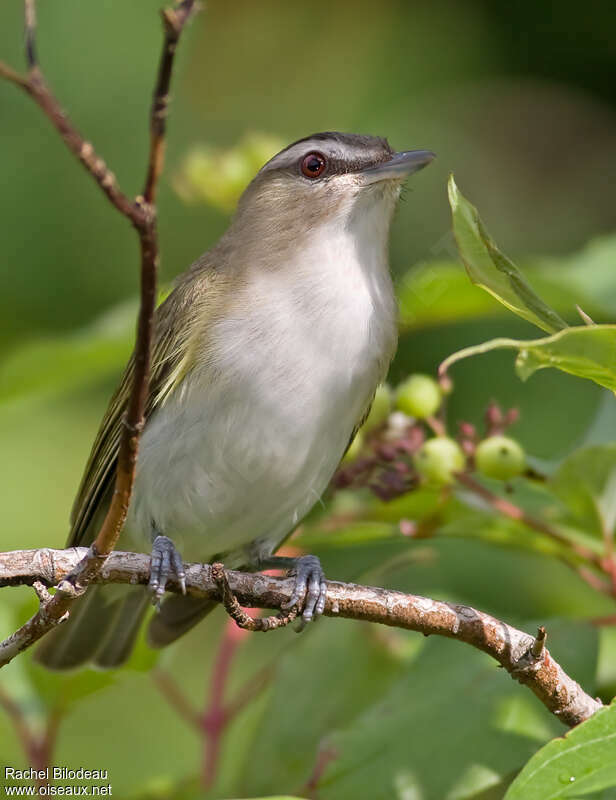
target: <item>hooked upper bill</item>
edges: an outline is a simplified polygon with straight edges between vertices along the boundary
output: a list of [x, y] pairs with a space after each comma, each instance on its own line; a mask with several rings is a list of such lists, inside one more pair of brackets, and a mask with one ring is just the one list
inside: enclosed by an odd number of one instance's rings
[[426, 150], [412, 150], [395, 153], [390, 160], [378, 164], [364, 169], [359, 174], [362, 183], [370, 184], [385, 180], [400, 178], [404, 178], [411, 174], [420, 170], [432, 162], [436, 156], [432, 151]]

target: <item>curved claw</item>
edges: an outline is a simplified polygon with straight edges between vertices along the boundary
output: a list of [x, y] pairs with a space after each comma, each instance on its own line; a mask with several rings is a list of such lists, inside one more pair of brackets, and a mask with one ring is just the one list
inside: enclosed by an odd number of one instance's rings
[[288, 609], [296, 605], [302, 610], [302, 623], [299, 630], [303, 629], [305, 625], [322, 614], [325, 606], [326, 596], [326, 590], [325, 575], [318, 557], [311, 555], [304, 555], [296, 559], [290, 574], [295, 576], [295, 585], [291, 596], [288, 601], [284, 604], [283, 608]]
[[186, 593], [184, 565], [182, 559], [173, 542], [170, 538], [162, 535], [157, 535], [153, 543], [151, 558], [150, 578], [148, 587], [152, 595], [152, 603], [158, 608], [170, 577], [175, 577], [181, 587], [183, 594]]

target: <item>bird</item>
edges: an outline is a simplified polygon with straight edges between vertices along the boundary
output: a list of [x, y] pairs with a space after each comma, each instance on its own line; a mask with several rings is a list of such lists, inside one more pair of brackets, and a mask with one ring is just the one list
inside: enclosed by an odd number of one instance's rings
[[[377, 387], [384, 380], [397, 345], [397, 310], [388, 257], [390, 227], [404, 181], [435, 158], [431, 150], [394, 151], [383, 137], [325, 131], [295, 141], [265, 163], [244, 191], [228, 229], [218, 242], [183, 273], [155, 313], [151, 376], [131, 502], [118, 547], [152, 554], [149, 586], [95, 585], [76, 601], [68, 621], [51, 632], [39, 645], [36, 660], [52, 669], [68, 669], [88, 664], [111, 669], [127, 661], [151, 601], [158, 605], [147, 630], [151, 647], [167, 646], [198, 623], [216, 603], [211, 600], [178, 593], [163, 597], [169, 578], [184, 582], [183, 559], [206, 562], [221, 560], [231, 569], [287, 568], [296, 581], [289, 605], [297, 604], [304, 625], [319, 616], [324, 609], [326, 588], [323, 570], [317, 556], [282, 557], [274, 554], [320, 498], [369, 410]], [[68, 546], [86, 546], [94, 540], [111, 500], [123, 421], [135, 369], [133, 353], [101, 423], [73, 506]]]

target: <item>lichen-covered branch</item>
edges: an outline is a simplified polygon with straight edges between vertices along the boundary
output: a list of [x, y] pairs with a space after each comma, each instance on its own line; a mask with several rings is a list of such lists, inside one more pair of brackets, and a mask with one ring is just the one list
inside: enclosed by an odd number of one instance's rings
[[133, 383], [129, 397], [118, 455], [114, 492], [107, 514], [92, 546], [70, 575], [65, 577], [53, 598], [42, 598], [39, 612], [3, 644], [4, 663], [38, 639], [65, 618], [74, 599], [82, 594], [98, 573], [103, 563], [99, 556], [112, 552], [125, 521], [130, 501], [149, 385], [150, 360], [156, 293], [158, 250], [155, 201], [157, 182], [162, 169], [168, 97], [175, 52], [180, 35], [196, 4], [196, 0], [179, 0], [174, 7], [163, 11], [164, 40], [150, 117], [150, 148], [143, 193], [133, 201], [121, 191], [113, 174], [91, 144], [80, 135], [45, 82], [37, 60], [35, 0], [24, 0], [25, 58], [28, 68], [27, 75], [21, 75], [0, 61], [0, 77], [9, 80], [31, 96], [57, 130], [70, 151], [78, 158], [116, 209], [132, 223], [139, 238], [141, 258], [141, 292], [134, 357]]
[[[468, 606], [447, 603], [386, 589], [329, 581], [324, 616], [351, 618], [460, 640], [492, 656], [513, 678], [528, 686], [544, 705], [566, 725], [573, 726], [592, 716], [603, 704], [588, 695], [554, 660], [545, 646], [546, 633], [541, 628], [536, 637], [520, 631], [489, 615]], [[87, 554], [87, 548], [72, 548], [67, 550], [40, 549], [0, 553], [0, 586], [44, 584], [50, 586], [61, 582]], [[291, 596], [294, 581], [261, 574], [227, 571], [228, 584], [240, 604], [250, 607], [280, 609]], [[148, 584], [151, 558], [144, 554], [114, 552], [103, 562], [94, 582]], [[208, 564], [186, 564], [186, 590], [192, 594], [220, 598], [219, 581]], [[0, 666], [11, 643], [10, 639], [0, 644]], [[180, 585], [170, 584], [171, 591], [180, 591]]]

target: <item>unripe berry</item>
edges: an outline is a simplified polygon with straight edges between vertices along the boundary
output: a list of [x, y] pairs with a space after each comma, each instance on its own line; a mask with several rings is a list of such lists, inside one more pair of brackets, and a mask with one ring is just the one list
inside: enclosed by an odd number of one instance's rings
[[381, 425], [388, 419], [391, 409], [391, 392], [390, 387], [386, 384], [381, 384], [377, 389], [375, 395], [370, 411], [361, 429], [366, 433], [375, 429]]
[[517, 441], [502, 435], [493, 435], [483, 440], [477, 447], [475, 454], [477, 470], [487, 477], [503, 480], [508, 480], [524, 472], [526, 465], [524, 450]]
[[442, 399], [442, 393], [437, 381], [426, 375], [416, 374], [411, 376], [399, 385], [396, 394], [396, 404], [398, 408], [410, 416], [421, 419], [433, 416], [440, 407]]
[[343, 458], [342, 463], [348, 463], [354, 461], [359, 455], [364, 445], [364, 437], [361, 430], [358, 431]]
[[414, 464], [421, 477], [428, 483], [434, 485], [446, 485], [453, 482], [455, 473], [463, 470], [465, 465], [465, 457], [458, 443], [449, 437], [436, 437], [427, 440], [416, 453], [414, 457]]

